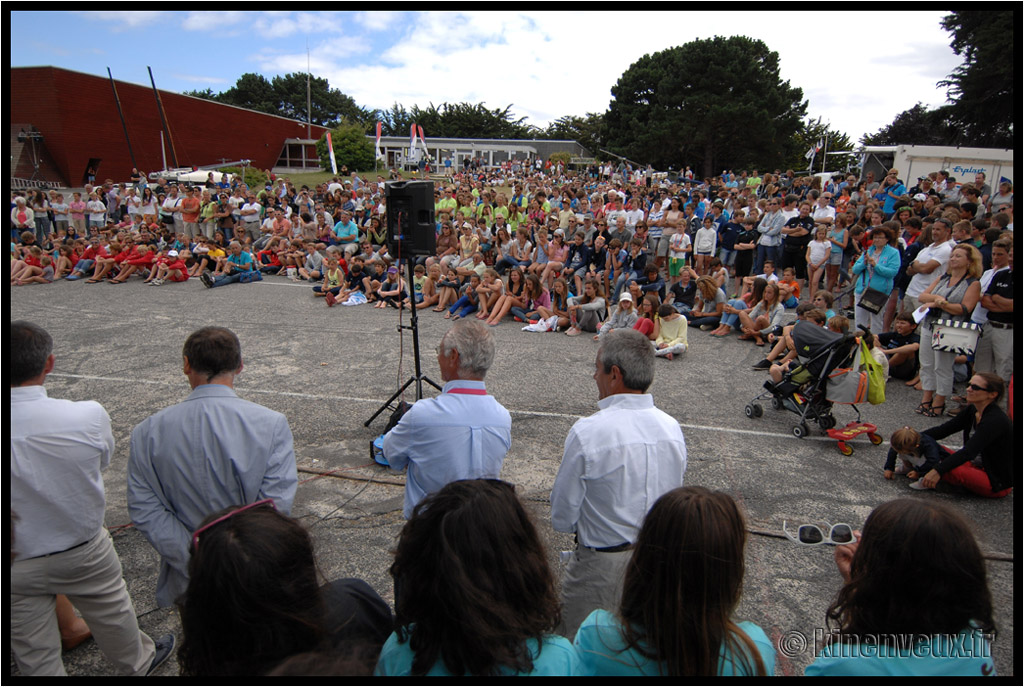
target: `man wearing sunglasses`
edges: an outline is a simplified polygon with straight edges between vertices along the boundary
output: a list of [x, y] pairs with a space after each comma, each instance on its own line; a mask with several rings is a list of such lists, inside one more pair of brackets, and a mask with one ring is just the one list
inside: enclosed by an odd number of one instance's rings
[[22, 675], [65, 675], [55, 602], [56, 595], [65, 594], [81, 613], [100, 649], [120, 674], [138, 676], [151, 674], [171, 655], [175, 643], [173, 633], [155, 641], [141, 631], [123, 576], [121, 563], [104, 523], [105, 491], [101, 471], [108, 466], [115, 447], [109, 415], [94, 401], [74, 402], [49, 398], [43, 383], [54, 367], [53, 340], [45, 330], [28, 321], [10, 323], [11, 352], [11, 510], [14, 515], [9, 611], [12, 652]]
[[186, 400], [145, 419], [132, 432], [129, 457], [127, 502], [132, 521], [162, 557], [156, 592], [158, 606], [170, 606], [187, 589], [191, 534], [208, 514], [225, 508], [271, 498], [282, 513], [289, 514], [298, 484], [291, 429], [284, 415], [238, 397], [233, 390], [234, 379], [242, 370], [240, 343], [234, 333], [223, 327], [202, 327], [187, 338], [183, 351], [183, 370], [193, 391]]

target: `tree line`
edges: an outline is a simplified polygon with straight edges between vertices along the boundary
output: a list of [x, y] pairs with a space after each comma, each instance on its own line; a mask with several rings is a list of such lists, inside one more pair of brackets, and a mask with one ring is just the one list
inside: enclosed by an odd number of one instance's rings
[[[218, 94], [209, 89], [185, 94], [307, 121], [306, 78], [310, 80], [312, 124], [372, 134], [379, 121], [386, 136], [408, 136], [410, 125], [416, 122], [430, 137], [463, 138], [575, 140], [600, 159], [619, 156], [660, 169], [690, 167], [705, 177], [726, 169], [783, 168], [806, 169], [808, 152], [825, 140], [830, 151], [849, 150], [854, 146], [846, 134], [808, 117], [803, 91], [780, 78], [779, 56], [757, 38], [715, 36], [646, 55], [628, 67], [611, 89], [612, 98], [606, 112], [561, 117], [542, 129], [513, 114], [512, 104], [492, 109], [484, 103], [442, 103], [407, 108], [397, 102], [385, 110], [362, 107], [323, 78], [294, 73], [268, 78], [252, 73], [243, 74], [232, 88]], [[947, 105], [929, 110], [920, 104], [902, 113], [876, 133], [862, 136], [860, 142], [867, 145], [914, 144], [1011, 147], [1014, 134], [1014, 10], [952, 11], [941, 23], [952, 36], [951, 46], [965, 61], [939, 85], [947, 89]], [[831, 158], [830, 169], [845, 161]]]

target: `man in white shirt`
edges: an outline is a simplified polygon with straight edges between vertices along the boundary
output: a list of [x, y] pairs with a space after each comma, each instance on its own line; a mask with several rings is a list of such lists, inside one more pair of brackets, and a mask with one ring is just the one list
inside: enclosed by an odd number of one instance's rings
[[74, 402], [49, 398], [43, 383], [54, 367], [52, 339], [46, 331], [31, 322], [21, 321], [10, 323], [11, 364], [11, 510], [16, 516], [13, 542], [14, 560], [10, 568], [10, 610], [11, 649], [22, 675], [65, 675], [54, 599], [64, 593], [82, 614], [101, 650], [121, 675], [148, 676], [171, 655], [175, 642], [173, 633], [154, 641], [140, 630], [135, 611], [122, 575], [122, 567], [108, 531], [104, 528], [105, 494], [101, 471], [108, 466], [115, 446], [109, 417], [101, 405], [93, 401]]
[[950, 239], [952, 228], [951, 223], [947, 220], [940, 218], [935, 220], [932, 226], [933, 243], [920, 251], [915, 259], [907, 268], [907, 274], [912, 277], [906, 289], [903, 304], [903, 311], [912, 312], [918, 308], [920, 304], [917, 299], [931, 284], [935, 279], [944, 274], [954, 243]]
[[827, 229], [831, 229], [835, 221], [836, 209], [830, 205], [832, 197], [831, 192], [823, 192], [819, 197], [816, 205], [811, 215], [816, 227], [820, 227], [824, 226]]
[[255, 194], [250, 193], [246, 202], [240, 207], [240, 216], [245, 234], [248, 236], [250, 241], [255, 242], [260, 238], [260, 220], [261, 206], [257, 201]]
[[584, 618], [595, 609], [615, 610], [621, 591], [622, 575], [641, 524], [652, 504], [664, 493], [682, 485], [687, 463], [685, 440], [677, 421], [654, 406], [652, 395], [645, 393], [653, 380], [655, 355], [648, 339], [634, 329], [620, 329], [607, 333], [596, 356], [594, 377], [599, 391], [599, 412], [575, 422], [566, 440], [563, 457], [550, 497], [552, 526], [557, 531], [575, 533], [577, 544], [562, 579], [562, 623], [558, 633], [571, 638]]

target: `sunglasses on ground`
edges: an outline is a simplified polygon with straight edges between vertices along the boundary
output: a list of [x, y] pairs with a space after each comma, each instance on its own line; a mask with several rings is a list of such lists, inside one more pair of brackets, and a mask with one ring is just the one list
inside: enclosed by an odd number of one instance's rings
[[847, 524], [836, 524], [822, 523], [828, 526], [826, 531], [817, 525], [811, 524], [805, 524], [798, 527], [796, 537], [787, 530], [787, 521], [783, 522], [783, 533], [790, 541], [803, 545], [812, 545], [829, 544], [840, 545], [852, 543], [856, 540], [851, 526]]

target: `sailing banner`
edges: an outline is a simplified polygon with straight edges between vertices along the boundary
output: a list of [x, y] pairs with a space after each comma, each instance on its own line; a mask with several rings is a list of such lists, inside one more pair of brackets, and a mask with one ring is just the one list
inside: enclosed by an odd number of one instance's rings
[[379, 120], [376, 124], [376, 134], [375, 153], [376, 159], [381, 160], [385, 157], [383, 152], [380, 146], [380, 142], [382, 131], [382, 124]]
[[326, 135], [329, 152], [329, 157], [332, 169], [333, 174], [337, 175], [338, 171], [332, 140], [330, 131]]

